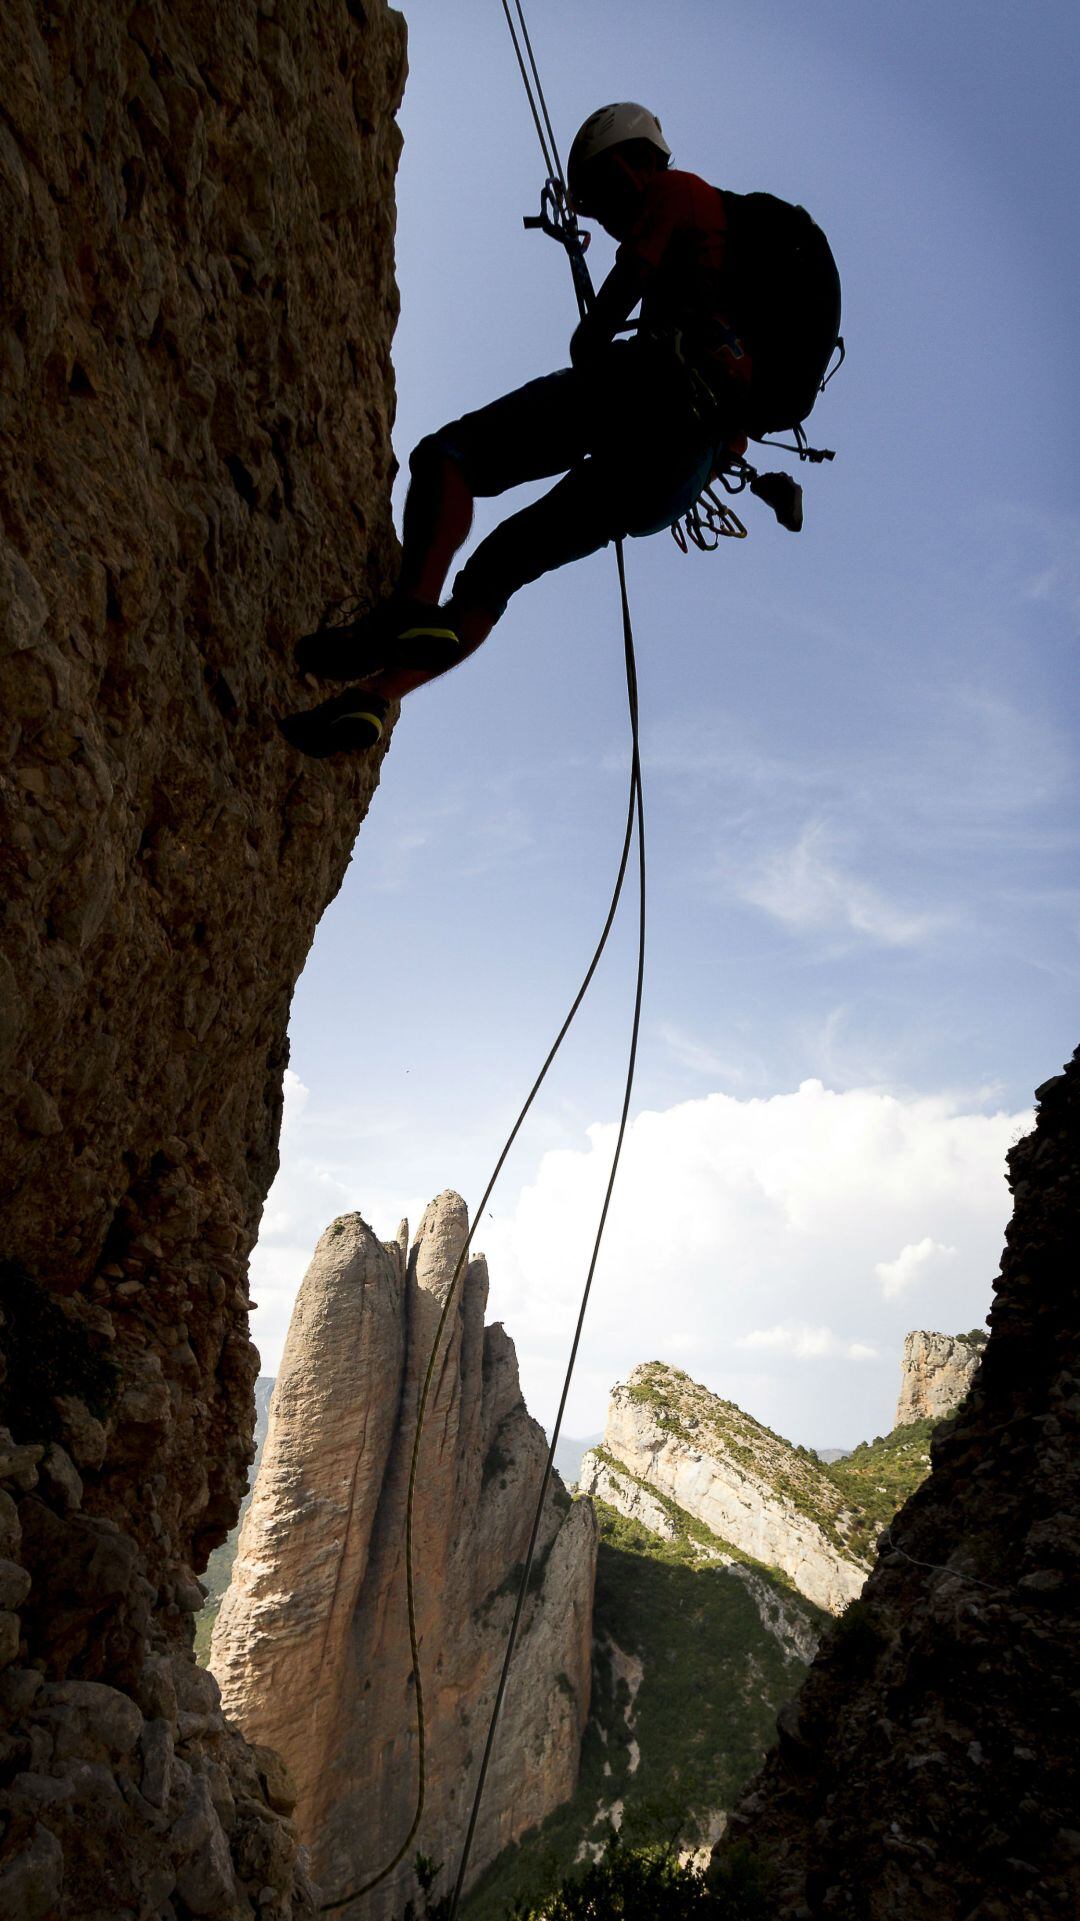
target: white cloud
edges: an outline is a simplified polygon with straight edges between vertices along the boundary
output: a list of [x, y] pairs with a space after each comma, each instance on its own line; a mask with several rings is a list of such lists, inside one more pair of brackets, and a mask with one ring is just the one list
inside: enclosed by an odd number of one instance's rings
[[911, 1288], [914, 1284], [924, 1278], [928, 1269], [942, 1260], [951, 1260], [956, 1254], [956, 1247], [937, 1242], [931, 1236], [924, 1236], [920, 1241], [906, 1244], [894, 1261], [875, 1263], [874, 1271], [880, 1281], [884, 1299], [894, 1299]]
[[766, 857], [755, 872], [743, 878], [740, 890], [744, 898], [794, 930], [839, 930], [858, 934], [884, 946], [913, 946], [923, 941], [940, 923], [940, 916], [907, 910], [895, 904], [876, 887], [843, 868], [832, 851], [832, 836], [823, 822], [808, 822], [793, 844]]
[[[902, 1097], [863, 1087], [837, 1092], [809, 1079], [794, 1091], [751, 1100], [722, 1092], [636, 1116], [630, 1126], [589, 1309], [565, 1427], [574, 1435], [602, 1428], [610, 1387], [643, 1359], [670, 1359], [777, 1430], [814, 1446], [849, 1445], [891, 1426], [904, 1335], [914, 1324], [951, 1331], [976, 1325], [988, 1307], [1010, 1203], [1004, 1177], [1004, 1152], [1030, 1124], [1029, 1114], [982, 1113], [947, 1096]], [[477, 1241], [490, 1260], [492, 1318], [503, 1319], [518, 1348], [527, 1403], [542, 1420], [553, 1417], [610, 1164], [615, 1125], [601, 1122], [583, 1130], [579, 1145], [544, 1152], [529, 1183], [494, 1200]], [[411, 1195], [389, 1184], [401, 1151], [390, 1133], [382, 1162], [375, 1159], [378, 1133], [394, 1126], [394, 1116], [313, 1116], [303, 1084], [291, 1073], [286, 1084], [285, 1149], [253, 1264], [253, 1291], [262, 1304], [254, 1326], [267, 1370], [275, 1369], [295, 1294], [319, 1234], [335, 1215], [357, 1207], [383, 1238], [392, 1237], [403, 1213], [415, 1224], [430, 1194]], [[365, 1166], [381, 1178], [360, 1183], [352, 1169]]]
[[843, 1341], [828, 1327], [779, 1323], [768, 1329], [753, 1329], [737, 1338], [736, 1346], [745, 1349], [769, 1349], [790, 1354], [799, 1359], [814, 1359], [826, 1356], [839, 1356], [854, 1360], [877, 1359], [877, 1349], [872, 1345], [857, 1341]]
[[[570, 1433], [594, 1431], [602, 1423], [607, 1392], [637, 1361], [668, 1357], [781, 1432], [817, 1445], [847, 1445], [891, 1426], [904, 1335], [914, 1323], [905, 1294], [884, 1291], [878, 1270], [898, 1264], [919, 1277], [917, 1324], [950, 1331], [975, 1325], [987, 1311], [1009, 1209], [1003, 1156], [1030, 1123], [1030, 1115], [963, 1111], [947, 1096], [901, 1097], [861, 1087], [837, 1093], [810, 1079], [793, 1092], [755, 1100], [717, 1093], [658, 1112], [640, 1113], [631, 1124], [597, 1273], [567, 1418]], [[505, 1321], [518, 1346], [527, 1401], [542, 1418], [551, 1418], [596, 1227], [614, 1136], [613, 1125], [588, 1128], [584, 1145], [545, 1153], [534, 1177], [484, 1229], [480, 1241], [491, 1262], [493, 1313]]]

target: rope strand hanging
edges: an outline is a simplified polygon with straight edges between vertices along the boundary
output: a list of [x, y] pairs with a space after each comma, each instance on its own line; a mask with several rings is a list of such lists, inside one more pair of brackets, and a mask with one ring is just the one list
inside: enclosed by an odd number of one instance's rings
[[[626, 820], [617, 875], [601, 933], [576, 995], [508, 1135], [473, 1218], [441, 1311], [418, 1403], [406, 1502], [405, 1551], [407, 1613], [417, 1721], [417, 1797], [410, 1829], [391, 1860], [355, 1890], [321, 1905], [320, 1913], [336, 1913], [383, 1883], [405, 1858], [420, 1826], [426, 1799], [427, 1772], [425, 1711], [416, 1609], [416, 1587], [413, 1548], [414, 1508], [421, 1445], [430, 1394], [444, 1337], [477, 1229], [509, 1154], [588, 991], [605, 950], [620, 902], [636, 830], [638, 849], [639, 914], [634, 1004], [628, 1062], [617, 1138], [544, 1471], [532, 1517], [531, 1530], [447, 1920], [455, 1921], [462, 1896], [491, 1756], [525, 1602], [562, 1423], [626, 1133], [635, 1074], [644, 986], [646, 914], [646, 874], [643, 795], [640, 770], [636, 657], [621, 538], [615, 544], [622, 616], [625, 672], [631, 732], [631, 767]], [[566, 246], [580, 315], [586, 313], [593, 291], [580, 236], [568, 207], [565, 178], [520, 0], [514, 1], [528, 58], [528, 68], [507, 0], [501, 1], [544, 161], [548, 188], [559, 188], [554, 200], [562, 221], [561, 229], [546, 228]]]

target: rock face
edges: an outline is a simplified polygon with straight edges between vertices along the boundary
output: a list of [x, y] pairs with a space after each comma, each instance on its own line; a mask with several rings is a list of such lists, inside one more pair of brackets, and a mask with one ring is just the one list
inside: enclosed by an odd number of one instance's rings
[[578, 1478], [581, 1491], [613, 1508], [626, 1518], [635, 1521], [663, 1540], [677, 1539], [677, 1526], [664, 1504], [638, 1479], [623, 1470], [601, 1450], [591, 1449], [583, 1457]]
[[[410, 1252], [404, 1223], [397, 1244], [381, 1244], [356, 1214], [336, 1221], [322, 1237], [298, 1297], [273, 1400], [267, 1439], [233, 1574], [214, 1632], [211, 1658], [227, 1710], [250, 1739], [281, 1749], [298, 1789], [297, 1821], [327, 1899], [336, 1899], [377, 1872], [408, 1833], [416, 1791], [417, 1739], [404, 1584], [404, 1516], [418, 1398], [440, 1313], [467, 1237], [466, 1209], [458, 1196], [447, 1192], [427, 1209]], [[427, 1729], [427, 1793], [423, 1822], [402, 1868], [366, 1900], [370, 1917], [397, 1915], [416, 1888], [411, 1865], [417, 1848], [455, 1873], [546, 1452], [543, 1432], [524, 1409], [513, 1346], [500, 1326], [484, 1327], [488, 1275], [482, 1258], [469, 1259], [447, 1330], [422, 1437], [415, 1493], [416, 1599]], [[573, 1792], [588, 1704], [596, 1527], [589, 1502], [574, 1502], [553, 1482], [472, 1855], [471, 1876]]]
[[1080, 1320], [1080, 1055], [1040, 1089], [1037, 1128], [1007, 1156], [1015, 1201], [983, 1361], [965, 1405], [933, 1438], [931, 1474], [896, 1518], [860, 1604], [826, 1637], [806, 1684], [779, 1724], [781, 1739], [733, 1824], [733, 1833], [760, 1855], [774, 1881], [770, 1910], [782, 1921], [810, 1915], [882, 1921], [1031, 1921], [1080, 1912], [1080, 1764], [1075, 1736], [1075, 1704], [1080, 1695]]
[[250, 1501], [250, 1490], [254, 1485], [267, 1433], [269, 1409], [274, 1383], [273, 1377], [261, 1376], [255, 1382], [255, 1423], [253, 1433], [255, 1453], [249, 1476], [249, 1492], [241, 1503], [240, 1517], [225, 1541], [212, 1551], [200, 1583], [206, 1591], [206, 1600], [196, 1620], [195, 1633], [195, 1655], [200, 1665], [207, 1666], [212, 1629], [223, 1596], [228, 1587], [238, 1544], [240, 1521]]
[[959, 1406], [971, 1386], [986, 1344], [986, 1336], [978, 1332], [957, 1336], [915, 1329], [906, 1336], [903, 1350], [901, 1387], [894, 1424], [900, 1426], [922, 1419], [941, 1420]]
[[671, 1500], [723, 1540], [759, 1561], [781, 1569], [810, 1601], [836, 1614], [861, 1590], [868, 1568], [848, 1545], [851, 1521], [839, 1492], [810, 1457], [797, 1451], [732, 1404], [719, 1399], [677, 1369], [655, 1362], [641, 1365], [612, 1390], [602, 1450], [589, 1453], [583, 1461], [579, 1487], [663, 1536], [671, 1527], [652, 1491]]
[[337, 594], [380, 591], [391, 577], [393, 196], [405, 30], [385, 0], [211, 4], [6, 0], [0, 22], [0, 805], [5, 916], [0, 951], [0, 1178], [5, 1196], [0, 1417], [14, 1441], [0, 1445], [0, 1616], [0, 1912], [81, 1917], [182, 1911], [213, 1916], [307, 1912], [292, 1841], [187, 1657], [200, 1568], [234, 1521], [250, 1456], [255, 1355], [248, 1338], [247, 1260], [275, 1164], [289, 1001], [320, 915], [336, 891], [378, 775], [378, 757], [304, 764], [277, 737], [273, 715], [301, 699], [289, 646]]

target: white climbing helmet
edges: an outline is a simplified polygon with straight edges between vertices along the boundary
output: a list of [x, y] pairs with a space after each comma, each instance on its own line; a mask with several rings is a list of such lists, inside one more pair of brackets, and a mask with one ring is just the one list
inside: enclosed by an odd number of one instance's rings
[[585, 175], [590, 164], [601, 152], [629, 141], [646, 140], [669, 161], [672, 153], [664, 139], [660, 123], [654, 114], [638, 103], [620, 102], [602, 107], [588, 117], [575, 136], [568, 156], [567, 181], [571, 199], [579, 213], [587, 210], [580, 197]]

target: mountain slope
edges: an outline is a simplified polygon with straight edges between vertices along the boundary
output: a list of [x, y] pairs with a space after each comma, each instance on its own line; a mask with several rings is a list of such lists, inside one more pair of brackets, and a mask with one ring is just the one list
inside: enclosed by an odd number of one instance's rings
[[[675, 1841], [686, 1850], [708, 1848], [790, 1710], [790, 1704], [832, 1616], [797, 1590], [796, 1577], [863, 1580], [862, 1555], [928, 1471], [931, 1423], [915, 1421], [827, 1466], [671, 1367], [656, 1361], [636, 1369], [612, 1393], [604, 1441], [585, 1456], [579, 1485], [596, 1505], [600, 1528], [595, 1605], [592, 1704], [575, 1798], [497, 1861], [466, 1907], [467, 1921], [503, 1921], [515, 1900], [534, 1905], [581, 1862], [596, 1858], [613, 1827], [631, 1845]], [[742, 1543], [763, 1538], [786, 1555], [790, 1568], [762, 1565]], [[715, 1533], [702, 1515], [729, 1514], [741, 1541]], [[693, 1513], [666, 1490], [676, 1481], [696, 1505]]]
[[[808, 1450], [793, 1447], [742, 1410], [691, 1380], [683, 1371], [658, 1361], [638, 1366], [612, 1392], [604, 1438], [605, 1462], [594, 1452], [584, 1459], [579, 1486], [582, 1492], [596, 1492], [622, 1510], [656, 1527], [643, 1509], [650, 1499], [667, 1497], [697, 1519], [716, 1537], [787, 1576], [813, 1604], [836, 1614], [859, 1593], [867, 1572], [859, 1529], [840, 1486]], [[633, 1497], [619, 1498], [628, 1475], [635, 1485]]]

